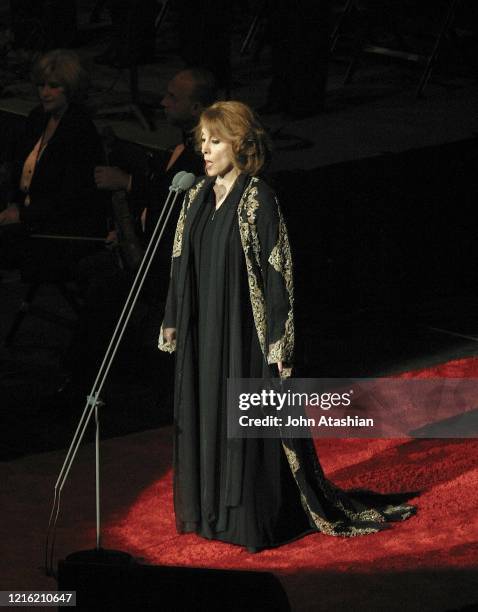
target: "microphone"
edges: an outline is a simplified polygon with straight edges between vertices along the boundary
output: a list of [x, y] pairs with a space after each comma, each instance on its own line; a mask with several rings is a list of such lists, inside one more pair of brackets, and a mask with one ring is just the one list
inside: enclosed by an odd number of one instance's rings
[[195, 175], [191, 173], [185, 173], [185, 175], [180, 178], [177, 187], [177, 191], [186, 191], [191, 188], [194, 183], [196, 179]]
[[170, 191], [177, 191], [177, 188], [179, 183], [182, 178], [182, 177], [187, 175], [186, 171], [183, 170], [175, 174], [175, 175], [172, 180], [171, 184], [169, 188]]

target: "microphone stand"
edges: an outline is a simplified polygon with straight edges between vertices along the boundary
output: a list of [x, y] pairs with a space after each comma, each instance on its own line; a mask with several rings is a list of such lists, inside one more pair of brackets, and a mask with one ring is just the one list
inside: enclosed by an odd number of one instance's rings
[[[96, 425], [95, 440], [96, 506], [96, 547], [94, 551], [85, 551], [88, 557], [96, 559], [100, 556], [106, 556], [101, 546], [100, 502], [99, 441], [99, 408], [103, 403], [99, 398], [116, 353], [149, 270], [170, 217], [179, 195], [191, 187], [194, 181], [194, 175], [181, 171], [175, 175], [171, 184], [168, 195], [135, 277], [110, 341], [90, 392], [87, 396], [86, 403], [54, 488], [54, 498], [48, 526], [45, 551], [45, 566], [47, 575], [53, 575], [53, 561], [56, 527], [60, 509], [61, 493], [88, 425], [94, 412]], [[130, 555], [116, 551], [112, 551], [113, 557], [130, 559]]]

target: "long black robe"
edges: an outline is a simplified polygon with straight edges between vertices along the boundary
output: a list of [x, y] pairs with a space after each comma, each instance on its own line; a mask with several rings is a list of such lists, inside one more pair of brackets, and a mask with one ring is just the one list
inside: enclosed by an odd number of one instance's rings
[[357, 496], [349, 497], [325, 479], [311, 440], [251, 439], [227, 439], [226, 378], [270, 378], [272, 365], [278, 361], [291, 362], [293, 346], [293, 319], [292, 270], [286, 229], [274, 194], [262, 180], [241, 175], [220, 208], [216, 211], [211, 179], [204, 179], [190, 191], [180, 216], [174, 244], [170, 286], [163, 327], [177, 329], [175, 347], [160, 339], [160, 349], [176, 351], [175, 403], [174, 501], [177, 527], [180, 532], [195, 531], [204, 536], [256, 548], [274, 546], [314, 530], [337, 535], [356, 535], [380, 530], [387, 519], [407, 518], [414, 510], [409, 506], [388, 506], [390, 500], [377, 496], [367, 505]]

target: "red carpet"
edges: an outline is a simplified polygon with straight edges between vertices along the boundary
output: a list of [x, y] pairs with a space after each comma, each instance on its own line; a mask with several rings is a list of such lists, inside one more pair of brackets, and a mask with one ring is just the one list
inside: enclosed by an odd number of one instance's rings
[[[478, 439], [424, 440], [317, 440], [317, 448], [326, 474], [343, 488], [364, 487], [384, 492], [421, 491], [413, 501], [418, 507], [418, 514], [404, 523], [396, 523], [388, 530], [368, 536], [346, 539], [314, 534], [282, 547], [252, 555], [240, 547], [204, 540], [194, 535], [177, 536], [173, 518], [171, 472], [171, 429], [167, 428], [104, 441], [101, 450], [103, 482], [102, 505], [104, 547], [125, 550], [151, 564], [259, 570], [273, 571], [283, 583], [294, 611], [383, 611], [434, 612], [452, 610], [478, 602]], [[0, 464], [0, 506], [2, 510], [1, 539], [4, 556], [8, 561], [0, 575], [0, 589], [54, 589], [56, 585], [42, 573], [44, 539], [50, 509], [52, 489], [65, 453], [55, 451]], [[85, 445], [80, 451], [64, 494], [57, 539], [56, 558], [62, 558], [69, 553], [94, 546], [94, 466], [92, 445]], [[404, 376], [410, 377], [478, 376], [478, 358], [460, 360]]]
[[[172, 501], [171, 471], [144, 489], [122, 515], [108, 524], [107, 535], [115, 544], [153, 564], [181, 565], [222, 568], [271, 570], [281, 578], [294, 610], [447, 610], [478, 600], [477, 566], [478, 562], [478, 440], [318, 440], [316, 445], [325, 473], [343, 488], [364, 487], [384, 492], [421, 491], [414, 501], [418, 507], [418, 514], [406, 522], [393, 524], [390, 530], [369, 536], [347, 539], [314, 534], [286, 546], [252, 555], [239, 547], [204, 540], [194, 535], [178, 536], [175, 531]], [[478, 377], [478, 358], [459, 360], [432, 368], [402, 375], [409, 378], [454, 377]], [[169, 438], [161, 434], [156, 443], [170, 444]]]

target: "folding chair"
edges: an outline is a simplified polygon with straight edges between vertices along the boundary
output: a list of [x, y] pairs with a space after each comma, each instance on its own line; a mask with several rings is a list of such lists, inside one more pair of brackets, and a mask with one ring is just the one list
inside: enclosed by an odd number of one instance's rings
[[[359, 34], [356, 38], [354, 51], [344, 78], [344, 85], [349, 84], [357, 70], [363, 53], [369, 53], [409, 61], [424, 66], [415, 94], [417, 98], [422, 96], [445, 40], [450, 39], [457, 40], [453, 29], [456, 13], [463, 0], [449, 0], [442, 16], [441, 22], [432, 47], [429, 54], [417, 53], [403, 49], [396, 49], [370, 44], [367, 30]], [[334, 28], [331, 40], [331, 51], [335, 51], [338, 40], [342, 33], [345, 21], [354, 16], [363, 13], [357, 0], [347, 0]], [[395, 30], [393, 34], [398, 42], [402, 40], [399, 32]]]

